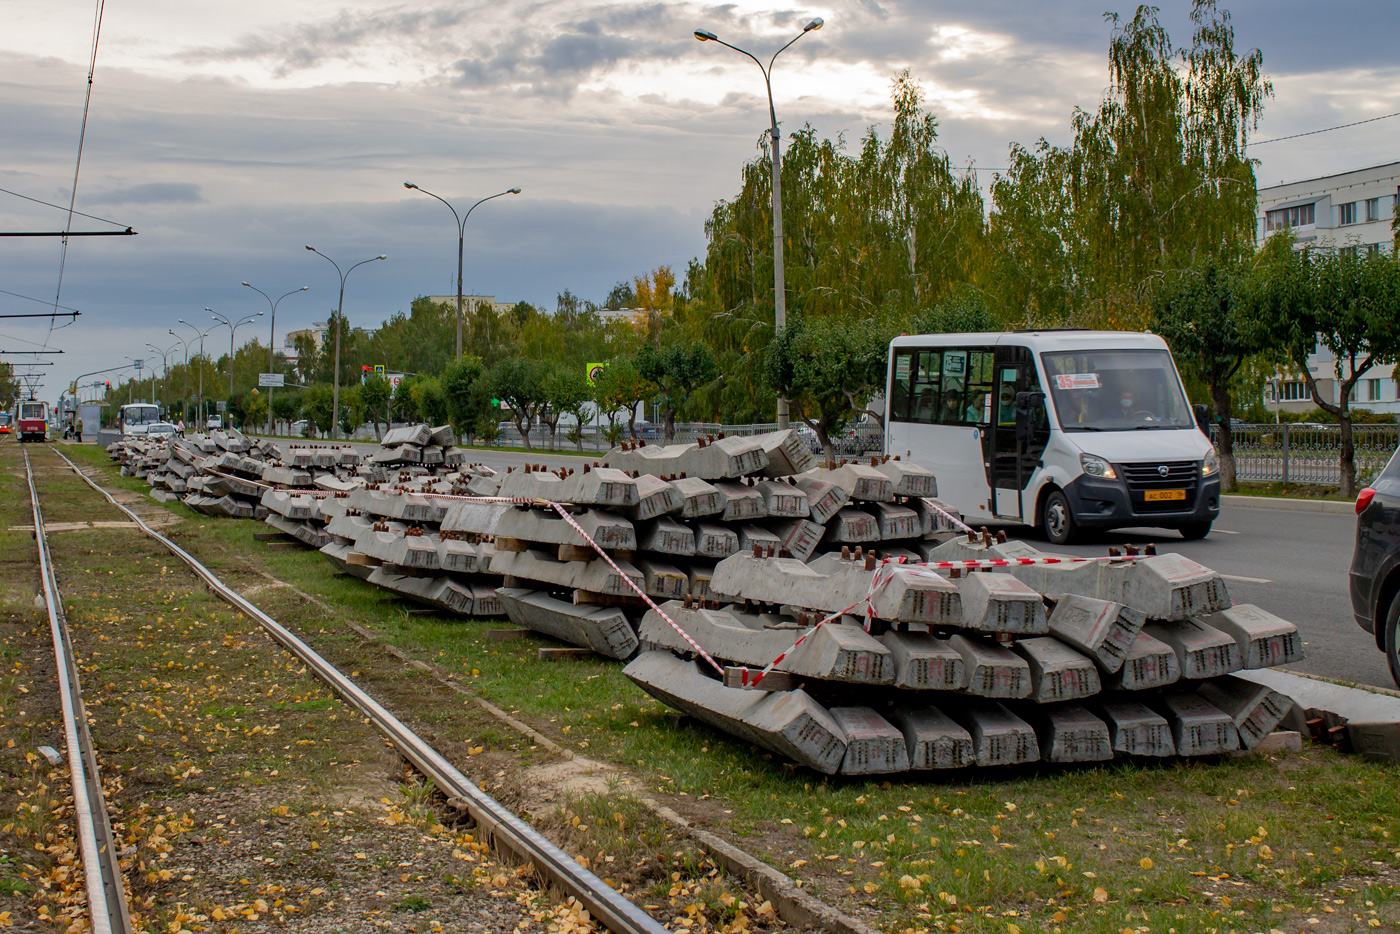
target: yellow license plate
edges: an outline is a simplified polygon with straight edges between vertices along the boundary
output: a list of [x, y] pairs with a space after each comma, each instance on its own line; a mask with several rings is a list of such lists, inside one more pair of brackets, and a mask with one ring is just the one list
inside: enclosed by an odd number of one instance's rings
[[1147, 502], [1186, 500], [1186, 491], [1181, 489], [1174, 490], [1161, 490], [1145, 491], [1144, 498]]

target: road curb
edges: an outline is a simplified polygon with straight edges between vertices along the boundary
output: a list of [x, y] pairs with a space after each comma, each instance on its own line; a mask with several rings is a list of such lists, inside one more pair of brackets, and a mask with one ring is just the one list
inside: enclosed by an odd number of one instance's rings
[[1304, 512], [1333, 513], [1354, 513], [1354, 503], [1348, 502], [1253, 496], [1233, 494], [1221, 496], [1222, 506], [1286, 510]]

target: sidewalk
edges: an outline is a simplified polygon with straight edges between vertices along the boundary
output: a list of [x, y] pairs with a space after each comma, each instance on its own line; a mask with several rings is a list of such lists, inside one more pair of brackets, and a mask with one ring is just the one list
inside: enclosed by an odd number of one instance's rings
[[1237, 507], [1286, 510], [1304, 512], [1335, 513], [1354, 513], [1355, 509], [1353, 502], [1344, 501], [1316, 500], [1232, 494], [1226, 494], [1221, 497], [1222, 507]]

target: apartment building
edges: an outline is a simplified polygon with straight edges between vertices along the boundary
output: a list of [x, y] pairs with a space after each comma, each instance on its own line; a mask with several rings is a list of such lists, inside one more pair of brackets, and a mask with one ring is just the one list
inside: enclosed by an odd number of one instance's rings
[[[1400, 161], [1338, 174], [1259, 188], [1256, 235], [1259, 246], [1275, 231], [1291, 226], [1299, 248], [1311, 246], [1360, 253], [1390, 252], [1394, 240], [1392, 221], [1400, 204]], [[1353, 388], [1352, 404], [1379, 412], [1400, 413], [1400, 388], [1392, 365], [1374, 366]], [[1265, 388], [1265, 404], [1271, 410], [1302, 412], [1315, 407], [1301, 373], [1284, 371]], [[1319, 348], [1307, 362], [1323, 396], [1334, 403], [1340, 401], [1335, 359], [1325, 348]]]

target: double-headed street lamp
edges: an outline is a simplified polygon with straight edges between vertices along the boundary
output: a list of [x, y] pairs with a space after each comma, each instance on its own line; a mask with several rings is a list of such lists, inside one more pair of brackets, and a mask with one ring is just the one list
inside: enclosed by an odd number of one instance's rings
[[[305, 286], [288, 292], [274, 301], [268, 294], [245, 281], [241, 285], [251, 288], [268, 300], [271, 309], [269, 359], [268, 373], [275, 373], [275, 314], [277, 306], [285, 298], [298, 292], [307, 291], [309, 287]], [[268, 387], [268, 415], [267, 432], [270, 436], [273, 432], [273, 420], [272, 405], [273, 387]]]
[[189, 344], [192, 339], [186, 339], [172, 330], [168, 329], [169, 334], [176, 337], [183, 345], [185, 350], [184, 373], [184, 384], [182, 394], [182, 408], [179, 420], [183, 421], [183, 416], [188, 413], [188, 382]]
[[[199, 338], [199, 356], [201, 368], [198, 393], [199, 403], [199, 411], [196, 421], [196, 431], [204, 431], [206, 418], [205, 411], [205, 403], [203, 391], [203, 377], [205, 368], [204, 361], [204, 340], [218, 325], [212, 326], [201, 333], [198, 327], [179, 318], [177, 323], [191, 328]], [[212, 313], [212, 309], [205, 306], [204, 310]], [[189, 340], [193, 341], [193, 337]]]
[[263, 316], [264, 312], [259, 312], [244, 317], [235, 322], [224, 316], [209, 309], [205, 309], [211, 312], [212, 317], [217, 323], [214, 327], [226, 326], [230, 327], [229, 382], [229, 391], [228, 398], [232, 400], [234, 377], [233, 371], [234, 355], [234, 342], [237, 327], [253, 322], [258, 317]]
[[461, 362], [463, 346], [463, 261], [465, 224], [476, 207], [487, 201], [509, 194], [518, 194], [522, 191], [518, 186], [477, 201], [463, 216], [459, 216], [454, 206], [440, 196], [428, 191], [413, 183], [407, 181], [403, 183], [405, 188], [421, 191], [445, 204], [452, 212], [459, 228], [459, 239], [456, 308], [456, 361]]
[[346, 278], [356, 268], [374, 261], [387, 259], [387, 255], [382, 254], [357, 263], [342, 271], [336, 262], [310, 245], [306, 245], [305, 249], [314, 253], [330, 262], [336, 269], [340, 279], [340, 285], [335, 332], [333, 399], [333, 418], [330, 436], [334, 439], [339, 428], [338, 411], [340, 376], [340, 360], [341, 332], [344, 326], [343, 313], [343, 303]]
[[[162, 397], [161, 404], [164, 409], [166, 405], [165, 398], [169, 387], [165, 385], [168, 375], [168, 356], [173, 353], [177, 345], [171, 345], [169, 349], [163, 350], [149, 342], [145, 345], [162, 358]], [[155, 401], [155, 379], [154, 368], [152, 368], [152, 401]]]
[[[785, 284], [781, 193], [780, 133], [776, 116], [771, 85], [771, 72], [777, 57], [807, 33], [822, 28], [823, 18], [815, 18], [804, 27], [802, 32], [773, 54], [767, 66], [749, 52], [721, 40], [712, 32], [696, 29], [693, 34], [700, 42], [712, 41], [747, 56], [759, 66], [764, 76], [770, 111], [770, 150], [771, 154], [775, 313], [775, 335], [780, 335], [785, 328], [786, 321], [785, 304]], [[789, 410], [787, 398], [780, 394], [777, 400], [777, 420], [780, 430], [789, 426]]]

